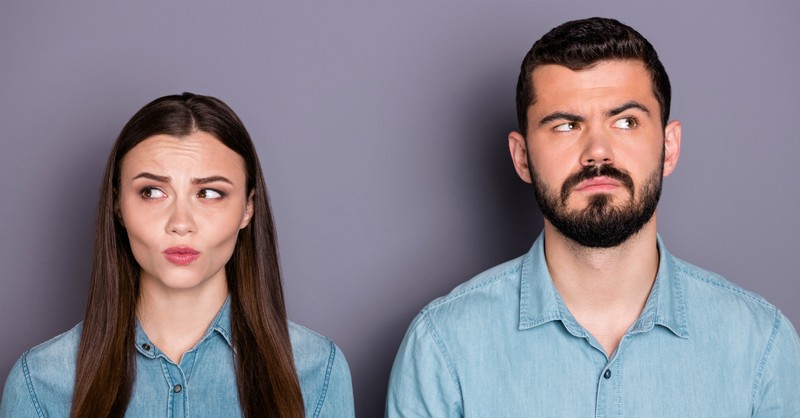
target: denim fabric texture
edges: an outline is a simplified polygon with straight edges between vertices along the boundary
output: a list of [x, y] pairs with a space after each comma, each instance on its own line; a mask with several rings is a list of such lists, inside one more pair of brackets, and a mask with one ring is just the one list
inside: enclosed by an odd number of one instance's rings
[[544, 256], [544, 236], [540, 236], [528, 254], [482, 273], [426, 306], [413, 321], [399, 349], [390, 378], [386, 411], [388, 418], [411, 417], [616, 417], [649, 418], [656, 417], [731, 417], [800, 418], [800, 339], [789, 321], [773, 306], [759, 296], [742, 289], [719, 276], [672, 257], [658, 238], [660, 258], [657, 277], [640, 317], [628, 330], [610, 359], [595, 338], [576, 322], [552, 283]]
[[[148, 338], [137, 323], [136, 336], [136, 379], [126, 417], [242, 417], [239, 405], [234, 360], [232, 355], [229, 301], [226, 301], [202, 339], [182, 357], [180, 364], [175, 363], [162, 354]], [[82, 328], [80, 324], [69, 331], [25, 352], [13, 367], [8, 378], [0, 406], [0, 417], [68, 417], [70, 412], [78, 345]], [[351, 381], [348, 365], [341, 351], [328, 339], [290, 321], [289, 328], [295, 363], [302, 391], [307, 417], [355, 417]]]

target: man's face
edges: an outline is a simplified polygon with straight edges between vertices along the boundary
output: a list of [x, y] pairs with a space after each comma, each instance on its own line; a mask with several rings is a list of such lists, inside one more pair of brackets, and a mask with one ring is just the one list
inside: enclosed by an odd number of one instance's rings
[[548, 65], [537, 67], [533, 72], [536, 100], [528, 109], [528, 131], [525, 137], [515, 132], [509, 136], [510, 146], [516, 169], [522, 179], [535, 185], [536, 196], [545, 219], [562, 234], [581, 245], [589, 247], [613, 247], [623, 242], [649, 222], [653, 215], [660, 195], [662, 177], [672, 172], [679, 156], [680, 124], [672, 121], [665, 129], [661, 127], [659, 103], [653, 93], [651, 79], [642, 62], [629, 60], [600, 61], [589, 69], [574, 71], [562, 66]]

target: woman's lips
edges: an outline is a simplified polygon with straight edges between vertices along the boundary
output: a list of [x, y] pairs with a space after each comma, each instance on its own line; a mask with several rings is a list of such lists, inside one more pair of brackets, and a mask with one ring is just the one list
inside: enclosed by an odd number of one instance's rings
[[194, 261], [200, 256], [200, 252], [190, 247], [173, 247], [166, 249], [163, 253], [168, 261], [176, 265], [182, 266], [187, 265]]
[[601, 191], [608, 191], [613, 190], [620, 187], [620, 183], [616, 180], [605, 176], [601, 176], [586, 180], [578, 184], [575, 188], [576, 191], [592, 192]]

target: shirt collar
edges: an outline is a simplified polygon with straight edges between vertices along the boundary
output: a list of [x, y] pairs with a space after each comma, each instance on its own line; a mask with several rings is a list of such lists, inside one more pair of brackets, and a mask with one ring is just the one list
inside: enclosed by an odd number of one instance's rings
[[[197, 343], [196, 347], [200, 345], [212, 336], [215, 332], [220, 334], [232, 349], [230, 310], [230, 294], [222, 306], [204, 335]], [[135, 340], [137, 350], [143, 355], [149, 358], [154, 358], [161, 354], [157, 347], [152, 343], [144, 332], [137, 318], [135, 325]]]
[[[569, 311], [555, 288], [548, 270], [544, 252], [544, 233], [542, 233], [522, 261], [520, 292], [520, 316], [519, 329], [522, 330], [535, 327], [551, 321], [560, 320], [569, 332], [576, 337], [587, 337], [587, 332], [577, 322]], [[665, 327], [678, 337], [688, 338], [687, 323], [683, 290], [674, 265], [675, 261], [665, 248], [660, 236], [657, 236], [657, 243], [659, 254], [659, 263], [657, 276], [644, 308], [638, 319], [631, 327], [627, 333], [632, 334], [650, 331], [656, 324]]]

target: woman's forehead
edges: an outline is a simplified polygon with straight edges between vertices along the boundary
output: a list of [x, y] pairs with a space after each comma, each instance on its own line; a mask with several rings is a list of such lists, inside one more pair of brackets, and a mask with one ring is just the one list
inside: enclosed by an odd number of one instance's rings
[[243, 158], [211, 134], [201, 131], [196, 131], [188, 135], [180, 137], [160, 134], [149, 137], [132, 148], [122, 159], [120, 173], [122, 178], [130, 178], [142, 171], [158, 171], [154, 174], [172, 177], [206, 177], [214, 175], [220, 175], [245, 180], [245, 167]]

